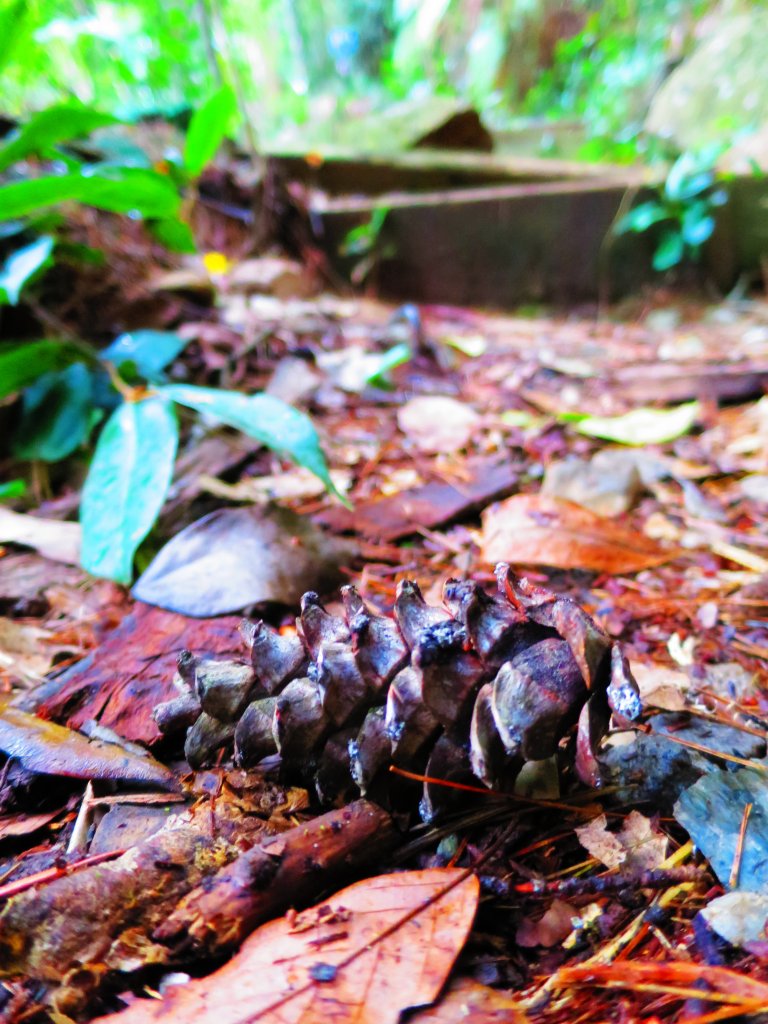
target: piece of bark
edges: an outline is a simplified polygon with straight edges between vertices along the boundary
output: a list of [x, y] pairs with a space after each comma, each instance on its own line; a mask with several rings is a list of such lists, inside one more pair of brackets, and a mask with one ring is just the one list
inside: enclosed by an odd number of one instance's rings
[[357, 504], [353, 512], [335, 507], [316, 515], [316, 520], [339, 532], [351, 531], [368, 538], [390, 541], [405, 537], [416, 532], [421, 528], [435, 528], [470, 514], [512, 493], [516, 488], [520, 467], [508, 457], [502, 460], [488, 457], [466, 460], [467, 477], [455, 483], [435, 481], [402, 491], [390, 496]]
[[320, 893], [365, 865], [380, 859], [395, 846], [396, 834], [390, 814], [366, 800], [358, 800], [341, 809], [330, 812], [247, 851], [205, 883], [188, 894], [171, 916], [156, 928], [152, 939], [168, 944], [186, 954], [188, 944], [211, 953], [220, 953], [237, 945], [260, 923], [282, 912], [288, 907], [309, 904]]

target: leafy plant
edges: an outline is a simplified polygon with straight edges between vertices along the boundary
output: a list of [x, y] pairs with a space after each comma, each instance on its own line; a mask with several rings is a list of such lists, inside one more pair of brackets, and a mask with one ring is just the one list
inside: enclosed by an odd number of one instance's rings
[[[162, 245], [182, 253], [196, 250], [191, 230], [182, 216], [182, 190], [196, 181], [232, 128], [237, 111], [233, 90], [224, 85], [199, 107], [190, 122], [181, 160], [155, 168], [146, 157], [146, 166], [136, 166], [136, 153], [88, 164], [77, 158], [70, 144], [89, 136], [92, 131], [120, 123], [116, 117], [82, 105], [58, 104], [38, 112], [0, 147], [0, 173], [34, 157], [62, 168], [60, 172], [20, 177], [0, 185], [0, 222], [4, 222], [3, 236], [30, 234], [48, 211], [73, 201], [121, 215], [141, 216]], [[45, 233], [11, 253], [0, 270], [0, 304], [17, 304], [23, 288], [53, 262], [57, 236]]]
[[264, 394], [251, 395], [169, 382], [164, 372], [187, 343], [175, 333], [148, 330], [122, 335], [98, 355], [87, 346], [54, 340], [0, 345], [0, 398], [22, 391], [22, 416], [12, 446], [17, 457], [54, 461], [69, 455], [86, 442], [97, 423], [108, 416], [99, 436], [81, 499], [80, 517], [83, 530], [81, 564], [90, 571], [126, 584], [131, 581], [135, 553], [159, 516], [171, 482], [179, 435], [176, 406], [184, 406], [241, 431], [314, 473], [337, 495], [314, 427], [307, 416], [275, 397]]
[[629, 232], [645, 232], [655, 225], [661, 225], [659, 240], [652, 260], [654, 269], [661, 271], [667, 270], [679, 264], [685, 259], [698, 260], [703, 242], [711, 237], [715, 227], [714, 211], [727, 201], [727, 193], [717, 185], [714, 163], [722, 148], [709, 147], [699, 153], [687, 152], [677, 157], [656, 197], [639, 204], [621, 219], [614, 229], [617, 234]]
[[383, 242], [382, 234], [389, 211], [387, 206], [377, 206], [373, 210], [368, 221], [350, 230], [343, 239], [339, 249], [342, 256], [353, 257], [357, 260], [350, 274], [352, 282], [359, 285], [366, 279], [381, 260], [394, 255], [394, 246]]

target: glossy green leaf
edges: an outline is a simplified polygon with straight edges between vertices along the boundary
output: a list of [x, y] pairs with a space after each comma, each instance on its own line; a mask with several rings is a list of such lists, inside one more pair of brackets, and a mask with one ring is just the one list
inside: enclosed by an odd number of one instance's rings
[[344, 500], [332, 482], [316, 430], [307, 416], [281, 400], [266, 394], [251, 395], [181, 384], [171, 384], [162, 388], [160, 392], [172, 400], [206, 414], [256, 439], [266, 446], [308, 469], [322, 480], [328, 490]]
[[27, 489], [26, 483], [23, 479], [17, 478], [0, 484], [0, 500], [12, 499], [24, 496]]
[[149, 381], [161, 380], [163, 369], [172, 362], [189, 342], [175, 333], [148, 329], [121, 334], [106, 348], [101, 351], [100, 358], [118, 367], [127, 362], [134, 364], [137, 374]]
[[679, 230], [675, 229], [665, 233], [655, 251], [652, 260], [653, 268], [658, 271], [665, 271], [681, 262], [685, 254], [685, 245], [683, 237]]
[[83, 138], [96, 129], [117, 122], [115, 117], [89, 107], [69, 104], [52, 105], [32, 116], [16, 135], [0, 147], [0, 171], [4, 170], [14, 163], [31, 155], [37, 155], [60, 143]]
[[175, 217], [180, 207], [180, 196], [168, 178], [153, 171], [130, 168], [110, 171], [109, 176], [93, 174], [82, 171], [61, 175], [50, 175], [10, 183], [0, 187], [0, 221], [32, 214], [67, 201], [77, 201], [115, 213], [137, 212], [144, 217]]
[[713, 216], [708, 212], [709, 206], [704, 200], [691, 205], [693, 206], [684, 212], [681, 225], [681, 230], [684, 242], [690, 246], [698, 246], [710, 238], [715, 228], [715, 221]]
[[11, 254], [0, 269], [0, 304], [17, 305], [24, 286], [44, 267], [50, 265], [55, 240], [49, 236], [43, 236]]
[[92, 371], [81, 363], [76, 363], [61, 371], [46, 374], [24, 391], [21, 418], [15, 432], [12, 448], [14, 455], [21, 459], [57, 461], [68, 456], [86, 440], [90, 429], [92, 405]]
[[83, 491], [80, 513], [82, 528], [82, 566], [90, 572], [126, 584], [131, 581], [135, 551], [152, 527], [163, 505], [172, 477], [178, 441], [178, 424], [171, 404], [158, 394], [136, 402], [126, 402], [119, 406], [107, 422], [100, 436]]
[[575, 429], [582, 434], [632, 446], [640, 446], [648, 444], [663, 444], [674, 440], [690, 431], [695, 424], [701, 408], [696, 400], [670, 408], [640, 408], [619, 416], [611, 417], [587, 416], [580, 419], [575, 425]]
[[208, 98], [194, 113], [187, 132], [184, 149], [184, 163], [187, 171], [191, 177], [196, 178], [214, 157], [220, 145], [231, 129], [237, 110], [236, 98], [233, 89], [229, 86], [225, 85]]
[[50, 340], [41, 340], [29, 342], [12, 342], [0, 343], [0, 399], [23, 389], [31, 384], [44, 374], [50, 371], [63, 369], [74, 362], [83, 361], [88, 362], [94, 358], [85, 347], [69, 342]]
[[153, 221], [148, 225], [150, 232], [159, 242], [171, 251], [187, 254], [195, 253], [197, 249], [195, 238], [189, 224], [177, 218], [169, 218]]

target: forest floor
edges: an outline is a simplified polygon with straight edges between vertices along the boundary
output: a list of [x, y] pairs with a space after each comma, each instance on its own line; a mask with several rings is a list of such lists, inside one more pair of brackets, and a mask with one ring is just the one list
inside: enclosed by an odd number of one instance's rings
[[[132, 299], [190, 340], [170, 375], [199, 384], [270, 393], [308, 411], [320, 434], [334, 481], [354, 505], [349, 511], [308, 473], [212, 421], [185, 427], [174, 487], [141, 566], [175, 536], [173, 563], [148, 571], [136, 596], [77, 567], [78, 527], [60, 528], [76, 512], [83, 467], [37, 474], [26, 542], [0, 551], [0, 687], [14, 702], [0, 729], [7, 760], [0, 783], [0, 942], [2, 1019], [208, 1020], [394, 1021], [411, 1006], [414, 1021], [697, 1021], [768, 1018], [768, 759], [768, 533], [768, 305], [762, 297], [711, 304], [660, 290], [601, 313], [503, 315], [459, 308], [402, 306], [318, 292], [310, 274], [289, 261], [211, 259], [149, 273]], [[423, 824], [415, 810], [424, 780], [388, 777], [401, 790], [388, 806], [381, 782], [364, 805], [337, 796], [321, 807], [311, 784], [290, 785], [272, 772], [232, 767], [229, 739], [209, 764], [193, 772], [151, 719], [154, 706], [174, 696], [175, 661], [180, 651], [248, 660], [237, 627], [241, 612], [258, 613], [290, 636], [299, 593], [317, 587], [290, 524], [270, 534], [282, 592], [243, 539], [241, 513], [268, 521], [275, 501], [323, 531], [313, 541], [330, 570], [320, 598], [337, 614], [337, 583], [353, 583], [372, 608], [391, 614], [399, 580], [416, 579], [430, 605], [439, 605], [445, 579], [475, 580], [492, 590], [498, 561], [542, 588], [574, 598], [627, 656], [643, 701], [642, 719], [616, 722], [594, 751], [601, 787], [589, 788], [573, 774], [573, 730], [506, 795], [475, 786], [450, 792], [456, 802]], [[231, 870], [224, 908], [185, 917], [185, 942], [158, 944], [158, 922], [204, 891], [214, 869], [240, 864], [254, 887], [271, 860], [314, 856], [313, 870], [272, 877], [266, 907], [237, 912]], [[243, 596], [227, 567], [239, 562], [263, 598]], [[218, 509], [238, 510], [190, 535], [181, 532]], [[183, 801], [185, 818], [170, 846], [165, 822]], [[52, 734], [43, 718], [96, 738]], [[329, 815], [318, 832], [305, 832], [319, 814]], [[141, 745], [115, 755], [117, 739]], [[339, 821], [345, 842], [330, 851]]]

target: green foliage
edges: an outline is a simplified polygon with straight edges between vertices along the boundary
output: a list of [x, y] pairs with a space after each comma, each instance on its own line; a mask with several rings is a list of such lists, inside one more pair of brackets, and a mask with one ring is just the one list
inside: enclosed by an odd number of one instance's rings
[[229, 134], [237, 113], [237, 108], [234, 90], [229, 86], [224, 86], [209, 97], [193, 114], [186, 136], [183, 156], [185, 169], [192, 178], [197, 177], [214, 157], [224, 138]]
[[642, 233], [660, 224], [659, 240], [652, 260], [654, 269], [664, 271], [678, 265], [685, 259], [695, 260], [699, 258], [701, 247], [711, 236], [715, 227], [714, 210], [727, 201], [727, 192], [717, 186], [714, 164], [723, 149], [710, 147], [700, 153], [684, 152], [674, 163], [656, 197], [635, 207], [619, 221], [614, 231], [618, 234], [629, 232]]
[[68, 456], [85, 443], [98, 420], [111, 413], [99, 437], [82, 496], [83, 564], [89, 571], [125, 583], [130, 582], [136, 550], [151, 529], [163, 505], [171, 481], [178, 440], [178, 424], [173, 405], [186, 406], [243, 432], [316, 474], [330, 491], [336, 494], [316, 431], [308, 416], [267, 394], [250, 395], [189, 385], [165, 383], [165, 371], [187, 344], [177, 333], [145, 330], [122, 335], [97, 355], [85, 346], [52, 341], [0, 345], [0, 397], [22, 391], [22, 416], [13, 440], [13, 452], [20, 458], [54, 461]]
[[0, 172], [4, 171], [13, 164], [32, 155], [40, 157], [47, 157], [51, 149], [60, 143], [83, 138], [98, 128], [117, 123], [117, 119], [110, 115], [88, 107], [56, 104], [43, 110], [34, 116], [6, 142], [0, 148]]
[[133, 573], [133, 559], [137, 548], [149, 532], [162, 507], [171, 481], [178, 442], [178, 424], [171, 402], [156, 394], [137, 401], [125, 401], [114, 412], [101, 433], [82, 494], [80, 516], [83, 532], [81, 561], [84, 569], [125, 584], [130, 583]]
[[299, 465], [308, 469], [324, 482], [329, 491], [341, 497], [331, 479], [315, 428], [305, 415], [272, 395], [260, 394], [249, 396], [238, 393], [182, 384], [171, 384], [160, 389], [161, 393], [172, 400], [205, 414], [258, 440], [267, 447], [284, 455]]
[[100, 173], [84, 168], [76, 172], [60, 175], [50, 175], [9, 183], [0, 187], [0, 219], [5, 220], [31, 215], [69, 201], [75, 201], [114, 213], [137, 213], [144, 217], [168, 218], [176, 215], [180, 207], [179, 192], [168, 178], [158, 173], [134, 168], [110, 168]]
[[59, 370], [79, 361], [95, 361], [95, 358], [87, 347], [73, 343], [53, 340], [41, 340], [29, 342], [8, 342], [0, 343], [0, 400], [25, 388], [50, 371]]
[[15, 479], [0, 484], [0, 500], [12, 500], [23, 496], [26, 492], [26, 485], [23, 479]]

